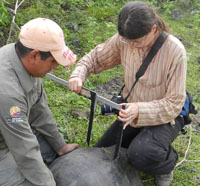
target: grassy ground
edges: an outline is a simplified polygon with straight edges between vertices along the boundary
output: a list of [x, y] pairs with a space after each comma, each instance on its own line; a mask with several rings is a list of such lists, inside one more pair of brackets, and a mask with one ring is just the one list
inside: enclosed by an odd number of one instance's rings
[[[116, 32], [116, 28], [117, 16], [120, 9], [127, 1], [123, 0], [70, 0], [69, 1], [59, 0], [52, 1], [48, 0], [37, 0], [33, 1], [29, 0], [24, 2], [18, 10], [16, 17], [16, 23], [20, 26], [29, 20], [36, 17], [46, 17], [55, 20], [63, 28], [67, 45], [77, 54], [79, 58], [92, 49], [96, 45], [106, 40]], [[158, 1], [152, 0], [151, 4], [161, 12], [161, 17], [170, 25], [172, 33], [181, 39], [187, 50], [188, 64], [187, 87], [194, 96], [195, 105], [200, 106], [200, 65], [197, 61], [200, 57], [199, 53], [200, 49], [200, 3], [194, 0], [189, 9], [182, 6], [176, 1], [163, 0], [163, 3], [157, 3]], [[45, 89], [48, 97], [48, 102], [56, 121], [60, 126], [60, 130], [64, 136], [67, 142], [76, 142], [83, 146], [87, 146], [86, 139], [88, 121], [88, 117], [82, 116], [74, 116], [71, 110], [77, 110], [89, 112], [89, 108], [90, 102], [86, 99], [74, 93], [72, 93], [65, 87], [54, 83], [50, 80], [44, 78], [43, 80]], [[183, 162], [176, 170], [172, 186], [195, 186], [200, 185], [200, 163], [192, 162]], [[101, 116], [99, 107], [97, 107], [94, 123], [91, 142], [91, 147], [100, 138], [109, 125], [115, 118], [115, 116], [108, 116], [110, 117]], [[93, 75], [86, 81], [85, 86], [94, 90], [96, 86], [104, 83], [118, 76], [122, 76], [122, 70], [120, 66], [104, 72], [99, 75]], [[4, 10], [4, 15], [0, 14], [0, 35], [1, 45], [5, 44], [5, 39], [9, 30], [12, 15], [0, 3], [0, 11]], [[200, 156], [199, 151], [200, 131], [194, 131], [192, 135], [191, 145], [187, 159], [192, 160], [199, 160]], [[174, 144], [178, 150], [180, 155], [180, 160], [183, 159], [184, 153], [187, 147], [190, 131], [185, 136], [181, 135]], [[68, 80], [70, 74], [74, 67], [72, 67], [70, 71], [66, 71], [60, 66], [57, 71], [53, 73], [62, 78]], [[174, 18], [170, 16], [174, 9], [182, 10], [184, 14], [181, 19]], [[150, 177], [146, 175], [142, 175], [146, 181], [145, 186], [153, 185]], [[18, 32], [15, 28], [10, 41], [15, 41]], [[8, 0], [6, 6], [13, 8], [14, 4], [12, 0]], [[197, 13], [191, 14], [192, 9]]]

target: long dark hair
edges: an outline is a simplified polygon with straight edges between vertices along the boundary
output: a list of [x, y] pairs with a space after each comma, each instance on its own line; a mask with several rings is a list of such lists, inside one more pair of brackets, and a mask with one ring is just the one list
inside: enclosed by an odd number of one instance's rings
[[150, 32], [153, 25], [156, 24], [157, 26], [157, 31], [161, 32], [164, 31], [169, 31], [169, 28], [167, 24], [155, 13], [154, 9], [147, 4], [148, 3], [137, 1], [133, 1], [135, 2], [129, 2], [121, 9], [118, 20], [118, 31], [120, 35], [128, 39], [136, 39], [142, 37]]

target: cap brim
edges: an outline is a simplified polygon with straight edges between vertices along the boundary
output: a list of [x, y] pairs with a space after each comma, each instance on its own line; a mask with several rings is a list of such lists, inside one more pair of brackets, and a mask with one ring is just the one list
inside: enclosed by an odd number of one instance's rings
[[54, 51], [50, 51], [53, 56], [58, 63], [63, 66], [69, 67], [73, 64], [74, 64], [77, 58], [77, 57], [66, 45], [62, 50]]

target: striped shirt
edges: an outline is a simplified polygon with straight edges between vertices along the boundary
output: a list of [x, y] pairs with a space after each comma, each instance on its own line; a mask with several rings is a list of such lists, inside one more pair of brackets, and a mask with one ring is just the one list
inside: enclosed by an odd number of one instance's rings
[[[145, 73], [139, 80], [130, 95], [128, 102], [134, 102], [138, 105], [139, 111], [138, 119], [130, 125], [134, 127], [151, 126], [158, 125], [170, 122], [172, 124], [174, 124], [174, 120], [179, 114], [184, 104], [186, 95], [185, 93], [186, 71], [187, 67], [186, 58], [186, 52], [183, 45], [178, 39], [171, 35], [170, 34], [149, 65]], [[140, 51], [141, 49], [133, 47], [121, 41], [118, 33], [113, 36], [104, 43], [97, 46], [88, 54], [81, 58], [75, 69], [71, 75], [71, 77], [79, 77], [84, 81], [92, 73], [96, 74], [120, 64], [123, 66], [125, 86], [123, 93], [124, 98], [128, 94], [135, 80], [135, 75], [142, 63], [140, 56]]]

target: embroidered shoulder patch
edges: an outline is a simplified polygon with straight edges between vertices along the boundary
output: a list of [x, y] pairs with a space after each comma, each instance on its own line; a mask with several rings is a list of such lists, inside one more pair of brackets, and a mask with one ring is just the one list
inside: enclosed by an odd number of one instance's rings
[[20, 115], [21, 111], [21, 110], [18, 106], [14, 106], [10, 108], [10, 114], [11, 116], [16, 117]]

